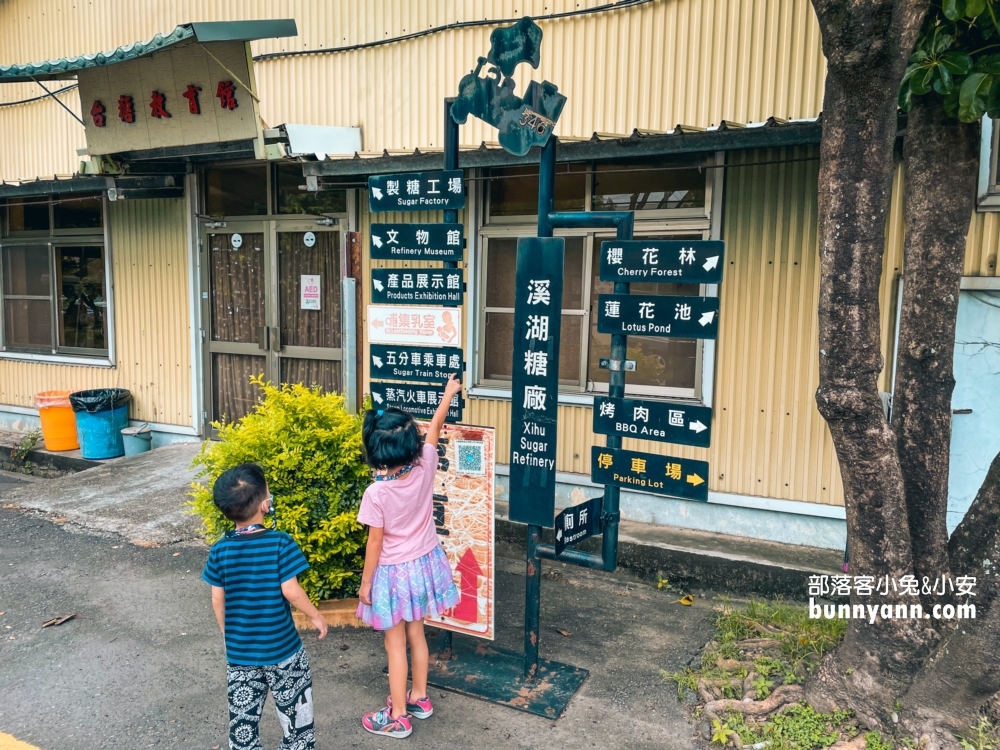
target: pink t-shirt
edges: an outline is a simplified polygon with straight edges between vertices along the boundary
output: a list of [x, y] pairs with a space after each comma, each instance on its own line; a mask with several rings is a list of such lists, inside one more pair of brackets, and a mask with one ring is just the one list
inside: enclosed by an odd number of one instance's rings
[[429, 553], [439, 544], [433, 517], [433, 485], [438, 463], [437, 447], [424, 443], [420, 460], [413, 469], [400, 479], [373, 482], [365, 491], [357, 519], [367, 526], [384, 529], [384, 541], [378, 565], [391, 565], [413, 561]]

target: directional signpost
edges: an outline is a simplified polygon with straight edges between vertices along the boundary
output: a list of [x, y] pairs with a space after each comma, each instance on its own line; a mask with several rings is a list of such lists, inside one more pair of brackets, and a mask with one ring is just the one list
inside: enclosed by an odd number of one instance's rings
[[593, 482], [705, 502], [708, 494], [708, 463], [704, 461], [666, 456], [620, 449], [613, 449], [593, 446], [591, 458], [592, 463], [591, 476]]
[[369, 176], [368, 181], [369, 203], [371, 212], [396, 211], [420, 211], [465, 208], [465, 197], [464, 176], [462, 170], [448, 170], [432, 172]]
[[462, 261], [464, 249], [464, 228], [462, 224], [452, 223], [396, 223], [392, 224], [371, 224], [370, 257], [377, 260], [454, 261]]
[[704, 406], [658, 401], [621, 398], [595, 397], [593, 412], [593, 429], [596, 434], [614, 435], [709, 448], [711, 435], [712, 409]]
[[372, 287], [371, 302], [378, 304], [416, 304], [458, 306], [462, 303], [464, 283], [464, 272], [460, 269], [377, 269], [371, 269]]
[[397, 346], [370, 344], [370, 371], [372, 379], [409, 381], [439, 383], [446, 380], [453, 374], [460, 375], [464, 366], [462, 350], [454, 347]]
[[602, 529], [601, 514], [603, 503], [603, 496], [598, 496], [578, 505], [565, 509], [556, 516], [555, 523], [555, 553], [557, 557], [562, 554], [565, 548], [578, 543], [596, 534], [600, 534]]
[[[432, 418], [443, 397], [444, 387], [438, 386], [371, 382], [371, 395], [374, 409], [398, 408], [411, 413], [414, 417]], [[456, 422], [461, 420], [464, 401], [460, 396], [454, 396], [448, 412], [447, 421]]]
[[684, 338], [717, 338], [719, 301], [716, 297], [660, 296], [620, 294], [603, 294], [598, 296], [598, 331], [603, 333]]
[[657, 240], [634, 240], [630, 241], [606, 241], [601, 243], [600, 266], [600, 280], [605, 281], [694, 283], [716, 284], [721, 282], [725, 244], [721, 241]]

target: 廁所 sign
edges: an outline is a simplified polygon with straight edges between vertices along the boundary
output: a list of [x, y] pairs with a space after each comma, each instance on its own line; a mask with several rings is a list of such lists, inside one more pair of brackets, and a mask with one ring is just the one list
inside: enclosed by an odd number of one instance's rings
[[377, 304], [405, 304], [461, 306], [463, 293], [464, 271], [456, 268], [440, 269], [386, 269], [370, 269], [372, 286], [371, 301]]
[[398, 223], [394, 224], [372, 224], [370, 232], [370, 255], [371, 259], [433, 261], [459, 261], [463, 259], [464, 239], [464, 228], [462, 224], [452, 223]]
[[509, 485], [509, 516], [512, 521], [551, 528], [554, 520], [560, 324], [565, 244], [565, 238], [518, 238], [517, 245], [515, 284], [514, 340], [512, 387], [512, 425], [517, 427], [511, 438]]
[[597, 434], [614, 435], [703, 447], [710, 447], [712, 409], [708, 407], [658, 401], [597, 396], [593, 402], [593, 431]]
[[[390, 408], [397, 408], [408, 412], [418, 418], [432, 418], [444, 394], [444, 386], [417, 385], [371, 382], [372, 408], [379, 410]], [[461, 421], [464, 399], [457, 395], [452, 398], [448, 413], [447, 422]]]
[[448, 379], [451, 374], [461, 375], [463, 368], [462, 350], [458, 348], [443, 348], [370, 344], [370, 375], [372, 379], [398, 380], [437, 383]]
[[426, 618], [437, 627], [492, 640], [494, 636], [494, 522], [495, 432], [493, 428], [462, 425], [444, 425], [438, 445], [439, 463], [434, 485], [434, 518], [439, 540], [458, 579], [457, 583], [461, 596], [459, 603], [441, 616]]
[[600, 280], [620, 282], [661, 282], [719, 284], [722, 278], [724, 250], [724, 242], [716, 240], [642, 240], [622, 241], [602, 241], [600, 257]]
[[718, 331], [719, 301], [717, 297], [693, 297], [666, 295], [660, 296], [619, 294], [603, 294], [598, 296], [598, 331], [602, 333], [688, 338], [715, 339]]
[[465, 190], [462, 170], [449, 170], [434, 172], [397, 174], [370, 176], [368, 180], [369, 204], [371, 212], [461, 209], [465, 207]]
[[707, 502], [709, 464], [704, 461], [593, 446], [591, 461], [591, 478], [594, 483], [615, 485], [641, 491]]
[[601, 533], [601, 515], [603, 504], [603, 496], [598, 496], [578, 505], [563, 510], [555, 517], [555, 550], [556, 556], [560, 555], [565, 548], [592, 536]]
[[368, 338], [370, 343], [439, 346], [460, 346], [462, 338], [460, 311], [445, 307], [420, 307], [369, 305], [367, 309], [368, 315]]

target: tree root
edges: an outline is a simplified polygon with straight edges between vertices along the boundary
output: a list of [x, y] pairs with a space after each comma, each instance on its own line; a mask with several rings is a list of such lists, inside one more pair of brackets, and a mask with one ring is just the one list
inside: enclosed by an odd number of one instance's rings
[[737, 671], [741, 669], [745, 669], [749, 671], [755, 669], [755, 664], [751, 661], [741, 661], [719, 657], [716, 661], [716, 667], [729, 671]]
[[781, 642], [773, 638], [752, 638], [736, 642], [737, 647], [747, 650], [765, 650], [780, 649], [782, 646]]
[[704, 708], [705, 715], [713, 719], [720, 719], [719, 714], [728, 711], [735, 711], [747, 716], [763, 716], [771, 713], [787, 704], [796, 702], [802, 698], [803, 694], [802, 688], [796, 684], [792, 686], [780, 686], [767, 698], [761, 701], [746, 702], [733, 699], [723, 699], [707, 702]]

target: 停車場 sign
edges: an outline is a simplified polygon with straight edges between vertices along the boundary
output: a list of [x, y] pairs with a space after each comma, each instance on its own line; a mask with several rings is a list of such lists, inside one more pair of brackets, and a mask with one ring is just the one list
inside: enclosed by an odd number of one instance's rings
[[453, 261], [461, 261], [464, 253], [464, 228], [462, 224], [452, 223], [396, 223], [394, 224], [372, 224], [370, 232], [370, 258], [380, 260]]
[[666, 295], [659, 296], [620, 294], [600, 294], [598, 298], [598, 332], [611, 334], [713, 339], [717, 336], [719, 301], [717, 297], [693, 297]]
[[601, 242], [599, 279], [603, 281], [624, 282], [659, 282], [716, 284], [721, 282], [724, 256], [724, 242], [716, 240], [638, 240], [624, 241], [617, 240]]
[[465, 205], [465, 191], [463, 173], [460, 169], [434, 172], [376, 175], [368, 177], [369, 206], [372, 212], [462, 209]]
[[704, 461], [594, 446], [591, 457], [591, 480], [597, 484], [615, 485], [641, 491], [707, 502], [708, 488], [708, 463]]
[[712, 408], [690, 404], [623, 398], [614, 398], [599, 396], [594, 399], [593, 412], [593, 430], [596, 434], [615, 435], [709, 448], [711, 436]]
[[447, 380], [452, 373], [461, 377], [464, 363], [461, 349], [452, 347], [442, 348], [370, 344], [370, 378], [378, 380], [398, 380], [436, 383]]
[[461, 306], [463, 297], [464, 271], [458, 268], [434, 269], [386, 269], [371, 269], [371, 302], [378, 304], [399, 304]]

